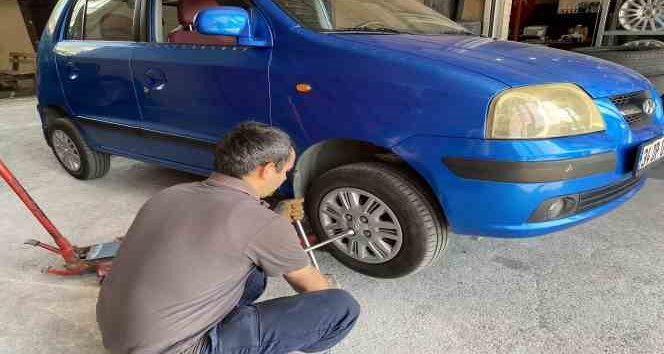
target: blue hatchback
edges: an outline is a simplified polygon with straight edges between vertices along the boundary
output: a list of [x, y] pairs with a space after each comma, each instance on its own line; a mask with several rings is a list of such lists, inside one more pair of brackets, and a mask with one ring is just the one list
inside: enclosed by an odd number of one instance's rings
[[111, 154], [128, 157], [205, 175], [212, 171], [214, 143], [240, 121], [253, 120], [275, 125], [287, 131], [297, 144], [299, 159], [284, 193], [306, 196], [307, 213], [314, 231], [324, 240], [354, 228], [356, 235], [335, 241], [329, 249], [338, 260], [356, 270], [376, 277], [398, 277], [418, 271], [440, 257], [447, 244], [447, 232], [502, 237], [524, 237], [553, 232], [601, 215], [630, 199], [644, 185], [649, 169], [664, 157], [664, 115], [660, 96], [646, 79], [632, 70], [602, 60], [549, 48], [474, 36], [457, 24], [415, 0], [59, 0], [42, 37], [39, 50], [39, 106], [45, 137], [64, 169], [81, 180], [101, 177], [109, 170]]

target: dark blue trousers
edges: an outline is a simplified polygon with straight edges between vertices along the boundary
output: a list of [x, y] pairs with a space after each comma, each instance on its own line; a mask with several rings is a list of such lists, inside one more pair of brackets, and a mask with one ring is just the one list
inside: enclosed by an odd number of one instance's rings
[[267, 283], [267, 278], [260, 268], [255, 268], [247, 281], [244, 293], [237, 307], [209, 332], [210, 346], [206, 352], [210, 354], [283, 354], [295, 351], [310, 353], [318, 352], [331, 348], [343, 339], [352, 329], [359, 315], [360, 309], [359, 305], [353, 297], [344, 290], [334, 289], [299, 294], [294, 296], [278, 298], [254, 304], [264, 291]]

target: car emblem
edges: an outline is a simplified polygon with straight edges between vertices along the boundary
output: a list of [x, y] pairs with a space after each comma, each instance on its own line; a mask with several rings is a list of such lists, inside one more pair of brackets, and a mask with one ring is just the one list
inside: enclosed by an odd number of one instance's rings
[[647, 115], [652, 115], [655, 111], [656, 105], [654, 100], [650, 98], [649, 98], [644, 101], [642, 106], [643, 110], [643, 112]]
[[574, 171], [574, 168], [572, 164], [568, 164], [567, 169], [566, 167], [565, 172], [569, 174], [570, 173]]

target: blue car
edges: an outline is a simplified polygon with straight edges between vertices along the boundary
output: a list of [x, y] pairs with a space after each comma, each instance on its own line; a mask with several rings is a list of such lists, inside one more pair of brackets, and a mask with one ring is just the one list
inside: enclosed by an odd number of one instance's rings
[[108, 172], [112, 154], [206, 175], [212, 171], [214, 143], [240, 121], [253, 120], [275, 125], [290, 133], [297, 145], [299, 160], [282, 193], [304, 197], [312, 230], [324, 241], [353, 228], [356, 235], [336, 240], [328, 249], [338, 260], [355, 270], [376, 277], [399, 277], [419, 271], [439, 258], [446, 248], [449, 233], [513, 238], [540, 235], [567, 228], [608, 212], [634, 196], [645, 183], [649, 169], [664, 158], [664, 115], [660, 95], [644, 77], [631, 70], [603, 60], [550, 48], [475, 36], [417, 0], [59, 0], [41, 39], [38, 59], [39, 109], [45, 138], [65, 170], [78, 179], [99, 178]]

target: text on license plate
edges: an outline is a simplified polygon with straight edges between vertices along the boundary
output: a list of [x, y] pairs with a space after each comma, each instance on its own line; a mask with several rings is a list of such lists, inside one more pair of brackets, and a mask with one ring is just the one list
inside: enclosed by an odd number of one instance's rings
[[656, 140], [649, 143], [645, 144], [641, 147], [636, 168], [637, 172], [643, 169], [664, 158], [664, 137]]

